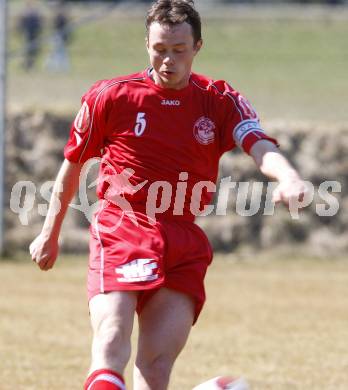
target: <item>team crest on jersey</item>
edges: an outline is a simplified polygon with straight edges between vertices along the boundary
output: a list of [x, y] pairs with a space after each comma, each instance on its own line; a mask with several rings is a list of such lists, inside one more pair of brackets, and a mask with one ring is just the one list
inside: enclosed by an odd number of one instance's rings
[[89, 128], [90, 122], [90, 115], [89, 108], [87, 102], [84, 102], [81, 107], [75, 119], [74, 123], [75, 129], [81, 133], [85, 132]]
[[194, 127], [194, 135], [197, 141], [202, 144], [205, 145], [209, 144], [213, 142], [214, 142], [215, 136], [215, 131], [214, 133], [215, 126], [214, 122], [210, 119], [206, 117], [201, 117], [195, 122]]

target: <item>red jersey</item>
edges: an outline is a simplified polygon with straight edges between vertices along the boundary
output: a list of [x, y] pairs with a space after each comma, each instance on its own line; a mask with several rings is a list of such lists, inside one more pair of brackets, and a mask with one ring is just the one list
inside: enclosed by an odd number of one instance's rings
[[262, 129], [256, 113], [248, 101], [224, 81], [214, 81], [203, 76], [192, 73], [187, 87], [179, 90], [163, 88], [155, 84], [150, 75], [150, 69], [140, 73], [97, 82], [82, 98], [82, 106], [72, 126], [69, 140], [64, 151], [65, 158], [72, 162], [80, 163], [94, 157], [101, 157], [101, 164], [97, 194], [100, 199], [108, 199], [114, 195], [121, 195], [133, 205], [143, 206], [148, 201], [149, 191], [156, 191], [155, 198], [160, 202], [161, 192], [167, 196], [165, 214], [177, 215], [193, 221], [195, 214], [192, 210], [192, 192], [198, 188], [200, 208], [210, 202], [213, 194], [211, 186], [204, 183], [215, 183], [217, 179], [219, 160], [223, 153], [238, 146], [247, 154], [255, 142], [266, 139], [276, 143], [274, 139], [268, 137]]

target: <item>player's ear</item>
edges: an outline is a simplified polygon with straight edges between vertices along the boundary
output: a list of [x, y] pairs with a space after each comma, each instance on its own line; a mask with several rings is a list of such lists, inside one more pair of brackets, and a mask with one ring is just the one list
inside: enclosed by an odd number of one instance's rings
[[198, 53], [202, 47], [203, 45], [203, 40], [201, 39], [197, 41], [194, 48], [195, 54], [195, 55], [198, 54]]
[[145, 42], [147, 50], [149, 50], [149, 38], [147, 35], [145, 38]]

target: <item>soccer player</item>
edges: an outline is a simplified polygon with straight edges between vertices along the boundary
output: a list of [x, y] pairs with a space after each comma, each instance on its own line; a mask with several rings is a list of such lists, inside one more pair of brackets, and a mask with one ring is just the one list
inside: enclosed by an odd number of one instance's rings
[[274, 194], [274, 201], [287, 203], [304, 196], [305, 187], [297, 172], [279, 152], [276, 141], [266, 135], [253, 108], [247, 100], [224, 81], [216, 81], [191, 72], [192, 63], [202, 46], [200, 17], [194, 7], [193, 1], [175, 0], [158, 0], [151, 6], [146, 18], [147, 36], [146, 43], [151, 67], [139, 73], [97, 82], [82, 98], [82, 106], [72, 126], [70, 136], [64, 151], [65, 158], [56, 180], [48, 212], [42, 231], [30, 246], [31, 257], [43, 271], [51, 269], [56, 261], [60, 228], [69, 203], [78, 188], [80, 173], [85, 162], [94, 157], [101, 158], [97, 195], [101, 202], [90, 229], [90, 254], [88, 278], [88, 298], [93, 335], [92, 358], [90, 371], [84, 387], [88, 390], [106, 390], [125, 389], [123, 373], [130, 356], [130, 341], [135, 313], [138, 312], [139, 334], [134, 372], [134, 388], [138, 390], [163, 390], [167, 388], [173, 364], [186, 342], [192, 325], [197, 320], [205, 299], [204, 276], [212, 258], [212, 251], [205, 234], [194, 222], [195, 217], [212, 199], [212, 186], [217, 178], [219, 159], [223, 153], [238, 147], [251, 156], [263, 174], [280, 182]]

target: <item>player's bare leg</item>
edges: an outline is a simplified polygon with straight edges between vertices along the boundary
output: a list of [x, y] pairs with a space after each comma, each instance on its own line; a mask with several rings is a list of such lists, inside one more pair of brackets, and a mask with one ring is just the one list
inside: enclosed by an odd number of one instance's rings
[[100, 294], [91, 299], [89, 304], [91, 320], [93, 331], [92, 360], [90, 370], [90, 374], [96, 370], [105, 369], [113, 370], [122, 375], [126, 365], [130, 357], [131, 349], [130, 339], [133, 327], [135, 309], [137, 302], [137, 293], [128, 291], [126, 292], [113, 292], [106, 294]]
[[162, 288], [149, 300], [139, 316], [139, 330], [138, 349], [134, 371], [134, 390], [163, 390], [167, 389], [170, 375], [174, 362], [186, 343], [194, 318], [194, 301], [187, 295], [170, 289]]

